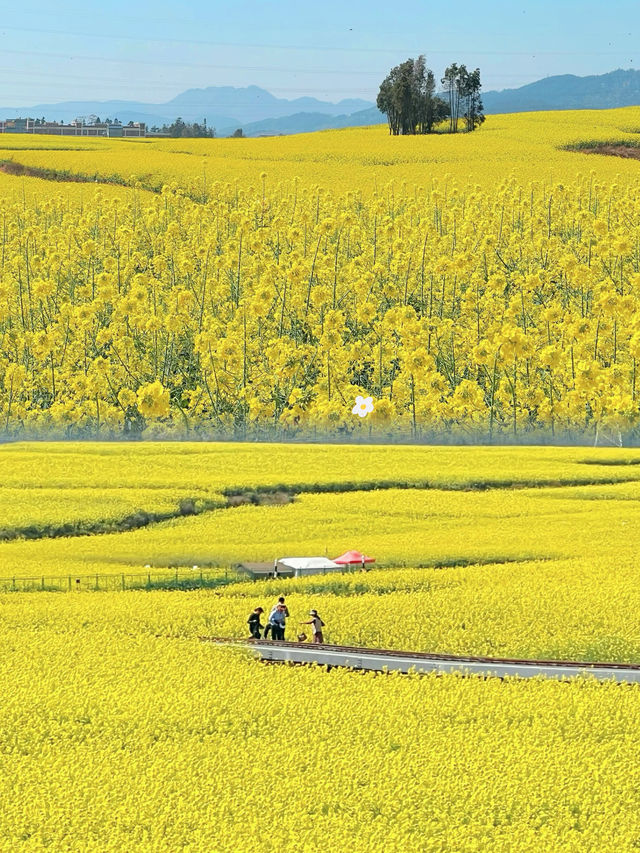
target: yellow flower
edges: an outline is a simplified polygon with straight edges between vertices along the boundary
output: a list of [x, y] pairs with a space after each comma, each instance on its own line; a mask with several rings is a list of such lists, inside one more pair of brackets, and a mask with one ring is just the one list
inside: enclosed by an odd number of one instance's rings
[[144, 417], [151, 418], [166, 417], [169, 413], [170, 405], [168, 388], [166, 390], [158, 379], [152, 383], [140, 387], [137, 392], [137, 407], [139, 411]]
[[137, 402], [138, 398], [135, 392], [128, 388], [124, 388], [119, 391], [118, 396], [118, 400], [123, 407], [126, 408], [134, 406]]

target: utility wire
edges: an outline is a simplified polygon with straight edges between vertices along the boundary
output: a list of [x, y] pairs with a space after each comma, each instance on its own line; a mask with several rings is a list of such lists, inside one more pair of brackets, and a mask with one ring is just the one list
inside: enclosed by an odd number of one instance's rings
[[619, 57], [623, 53], [622, 49], [618, 51], [549, 51], [541, 50], [519, 51], [484, 51], [473, 49], [466, 49], [459, 46], [446, 50], [441, 50], [394, 48], [369, 48], [308, 45], [297, 45], [258, 43], [247, 43], [145, 36], [136, 36], [121, 34], [114, 35], [94, 32], [73, 32], [66, 30], [58, 30], [9, 26], [1, 25], [0, 32], [10, 31], [48, 34], [62, 36], [134, 41], [145, 43], [193, 44], [215, 47], [251, 48], [315, 52], [331, 52], [414, 55], [423, 54], [428, 56], [437, 55], [458, 55], [466, 53], [476, 56], [611, 56]]

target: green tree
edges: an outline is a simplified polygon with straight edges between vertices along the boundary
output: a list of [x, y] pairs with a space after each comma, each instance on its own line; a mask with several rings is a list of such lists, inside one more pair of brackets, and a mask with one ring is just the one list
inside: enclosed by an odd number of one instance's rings
[[445, 69], [444, 76], [440, 79], [443, 86], [443, 91], [448, 102], [449, 110], [450, 125], [449, 130], [453, 133], [457, 132], [460, 106], [461, 84], [461, 76], [466, 73], [466, 69], [464, 65], [458, 67], [457, 63], [453, 63]]
[[[173, 137], [184, 138], [213, 138], [215, 135], [215, 128], [212, 129], [208, 128], [205, 121], [202, 125], [196, 122], [192, 123], [186, 123], [180, 116], [170, 125], [163, 125], [161, 132]], [[157, 128], [151, 128], [152, 131], [157, 131]]]
[[480, 71], [477, 67], [473, 72], [465, 74], [462, 84], [463, 115], [466, 125], [466, 130], [470, 132], [476, 129], [485, 119], [480, 92], [481, 88]]
[[409, 59], [392, 69], [382, 83], [377, 98], [377, 108], [387, 116], [389, 131], [392, 135], [423, 133], [430, 133], [434, 126], [448, 114], [447, 104], [440, 98], [435, 95], [435, 78], [433, 72], [426, 67], [425, 57], [421, 55], [417, 60]]
[[390, 135], [398, 135], [400, 127], [400, 117], [396, 110], [392, 96], [393, 90], [392, 71], [382, 83], [376, 101], [377, 106], [380, 111], [387, 116]]
[[181, 137], [186, 126], [186, 125], [182, 118], [179, 117], [170, 125], [168, 130], [171, 136]]

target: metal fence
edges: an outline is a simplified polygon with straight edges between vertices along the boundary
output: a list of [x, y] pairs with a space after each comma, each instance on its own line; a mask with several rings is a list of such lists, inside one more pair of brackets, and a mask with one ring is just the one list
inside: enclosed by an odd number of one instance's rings
[[195, 569], [175, 568], [160, 572], [128, 573], [102, 573], [83, 575], [20, 577], [16, 576], [0, 578], [0, 592], [20, 592], [53, 591], [73, 592], [74, 590], [95, 591], [174, 589], [192, 589], [221, 586], [230, 583], [246, 581], [247, 577], [240, 574], [232, 567], [227, 568]]
[[[22, 592], [55, 591], [62, 592], [85, 591], [158, 590], [163, 589], [185, 590], [203, 588], [213, 588], [239, 582], [250, 583], [259, 580], [269, 580], [293, 577], [293, 572], [281, 571], [274, 575], [273, 570], [266, 572], [255, 572], [247, 569], [245, 564], [236, 564], [225, 567], [201, 568], [174, 568], [157, 571], [147, 570], [141, 573], [110, 573], [78, 574], [52, 576], [44, 575], [27, 577], [23, 576], [0, 577], [0, 592]], [[359, 564], [341, 566], [339, 573], [362, 572], [363, 568]], [[329, 574], [339, 574], [334, 570], [323, 569], [313, 573], [319, 577]]]

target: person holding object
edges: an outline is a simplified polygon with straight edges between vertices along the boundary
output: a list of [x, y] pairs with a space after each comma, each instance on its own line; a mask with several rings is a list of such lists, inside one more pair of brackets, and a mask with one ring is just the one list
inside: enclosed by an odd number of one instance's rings
[[324, 640], [322, 628], [326, 625], [319, 616], [317, 610], [312, 609], [309, 614], [312, 618], [308, 621], [299, 623], [302, 625], [311, 625], [313, 632], [313, 643], [324, 643]]
[[287, 618], [290, 616], [289, 611], [286, 605], [284, 596], [280, 596], [278, 600], [271, 610], [266, 628], [264, 634], [264, 639], [268, 639], [268, 636], [271, 631], [273, 641], [278, 638], [276, 636], [273, 632], [273, 625], [272, 618], [281, 604], [284, 608], [285, 617]]
[[261, 616], [264, 611], [262, 607], [256, 607], [250, 615], [248, 621], [251, 637], [254, 639], [261, 639], [261, 631], [264, 627], [260, 621]]

